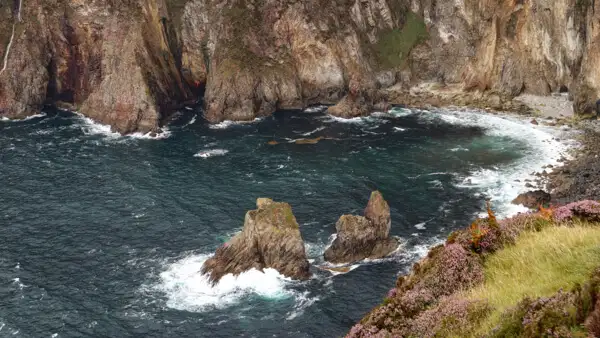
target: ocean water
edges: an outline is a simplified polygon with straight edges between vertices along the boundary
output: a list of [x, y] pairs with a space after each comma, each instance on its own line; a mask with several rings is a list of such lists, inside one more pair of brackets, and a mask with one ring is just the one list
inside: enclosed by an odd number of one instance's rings
[[[363, 118], [341, 119], [325, 115], [321, 106], [302, 112], [280, 112], [271, 117], [244, 124], [228, 122], [210, 126], [203, 122], [201, 109], [187, 108], [157, 136], [137, 135], [122, 137], [107, 128], [73, 113], [49, 110], [36, 117], [20, 121], [0, 121], [0, 337], [339, 337], [383, 298], [399, 274], [406, 272], [414, 261], [426, 253], [427, 248], [443, 240], [451, 230], [466, 225], [482, 212], [485, 198], [491, 198], [498, 215], [511, 215], [523, 209], [509, 204], [536, 170], [549, 163], [555, 164], [568, 147], [556, 130], [534, 125], [514, 117], [453, 110], [411, 110], [400, 108]], [[215, 249], [242, 228], [245, 211], [254, 208], [258, 196], [289, 202], [300, 225], [314, 277], [302, 283], [283, 278], [275, 270], [249, 271], [239, 276], [227, 276], [214, 288], [198, 270]], [[372, 189], [379, 189], [392, 207], [392, 234], [401, 238], [403, 245], [392, 258], [356, 263], [348, 274], [334, 274], [323, 269], [322, 253], [333, 238], [335, 221], [344, 213], [361, 213]], [[295, 144], [295, 139], [324, 137], [317, 144]]]

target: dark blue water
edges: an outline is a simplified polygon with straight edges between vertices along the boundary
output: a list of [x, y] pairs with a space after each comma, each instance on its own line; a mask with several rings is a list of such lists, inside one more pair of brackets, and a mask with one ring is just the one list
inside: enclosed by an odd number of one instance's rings
[[[501, 177], [505, 167], [511, 176], [535, 149], [526, 138], [492, 131], [486, 117], [467, 123], [474, 114], [448, 115], [399, 110], [392, 114], [347, 121], [338, 121], [320, 113], [284, 112], [252, 124], [213, 128], [202, 122], [199, 111], [185, 111], [169, 126], [170, 136], [161, 140], [125, 137], [102, 133], [101, 128], [67, 112], [47, 111], [47, 116], [14, 122], [0, 121], [0, 336], [33, 337], [234, 337], [323, 337], [343, 335], [365, 313], [380, 302], [397, 277], [428, 246], [443, 238], [454, 228], [466, 225], [481, 208], [485, 191], [502, 188], [503, 180], [485, 183], [471, 181], [488, 172]], [[256, 197], [269, 197], [290, 203], [301, 227], [315, 277], [304, 283], [284, 281], [272, 273], [249, 273], [212, 291], [196, 270], [211, 252], [242, 227], [245, 211], [254, 208]], [[392, 233], [407, 243], [394, 259], [363, 263], [349, 273], [335, 276], [319, 268], [321, 256], [334, 231], [334, 223], [343, 213], [361, 213], [373, 188], [381, 190], [392, 208]], [[314, 145], [286, 143], [293, 139], [320, 136], [327, 138]], [[204, 151], [211, 156], [205, 158], [193, 156]], [[278, 145], [267, 145], [269, 140], [279, 141]]]

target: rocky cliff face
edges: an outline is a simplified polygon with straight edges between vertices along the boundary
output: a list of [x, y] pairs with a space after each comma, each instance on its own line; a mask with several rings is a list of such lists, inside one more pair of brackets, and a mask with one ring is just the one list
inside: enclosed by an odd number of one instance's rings
[[[0, 50], [6, 61], [6, 68], [0, 76], [0, 115], [10, 117], [22, 117], [39, 111], [45, 102], [59, 103], [101, 122], [111, 124], [118, 132], [127, 133], [136, 131], [147, 132], [156, 130], [168, 111], [191, 97], [190, 92], [184, 84], [180, 75], [177, 61], [170, 47], [169, 22], [165, 1], [147, 0], [114, 1], [42, 0], [18, 0], [0, 7], [3, 28], [0, 32]], [[14, 24], [15, 34], [9, 34], [10, 29]]]
[[205, 107], [207, 120], [217, 122], [224, 119], [247, 120], [270, 114], [276, 109], [300, 108], [313, 103], [334, 104], [348, 94], [363, 107], [370, 109], [377, 99], [376, 89], [382, 86], [381, 82], [390, 83], [390, 74], [381, 74], [375, 65], [372, 45], [385, 32], [400, 27], [407, 7], [399, 1], [286, 1], [226, 0], [216, 1], [194, 0], [187, 5], [184, 13], [183, 42], [184, 71], [194, 83], [206, 83]]
[[430, 33], [428, 41], [414, 50], [411, 56], [413, 62], [405, 77], [409, 77], [412, 83], [436, 78], [445, 83], [461, 83], [465, 90], [489, 90], [512, 96], [525, 92], [541, 95], [570, 90], [574, 98], [576, 111], [580, 113], [590, 112], [599, 94], [598, 70], [591, 66], [598, 55], [594, 41], [598, 41], [598, 12], [600, 4], [590, 0], [560, 0], [554, 1], [536, 0], [528, 1], [506, 0], [499, 1], [485, 0], [461, 0], [452, 2], [422, 1], [413, 0], [411, 8], [422, 16], [426, 22]]
[[[329, 109], [332, 114], [347, 116], [366, 114], [388, 102], [416, 105], [453, 103], [507, 109], [521, 109], [509, 103], [510, 98], [523, 92], [545, 95], [557, 91], [570, 91], [577, 113], [591, 113], [600, 94], [599, 45], [600, 4], [592, 0], [462, 0], [448, 1], [426, 0], [340, 0], [336, 1], [214, 0], [93, 0], [14, 0], [0, 4], [0, 51], [7, 65], [0, 75], [0, 116], [21, 117], [37, 112], [44, 102], [62, 102], [97, 120], [110, 124], [122, 133], [155, 130], [176, 105], [204, 94], [205, 116], [211, 123], [226, 119], [247, 120], [270, 114], [276, 109], [299, 108], [314, 103], [339, 104]], [[438, 90], [432, 97], [430, 88]]]

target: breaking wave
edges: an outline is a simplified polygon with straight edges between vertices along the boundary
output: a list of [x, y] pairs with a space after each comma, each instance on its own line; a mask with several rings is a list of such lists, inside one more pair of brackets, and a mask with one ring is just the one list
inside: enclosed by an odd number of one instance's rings
[[193, 155], [195, 157], [205, 158], [204, 159], [216, 156], [222, 156], [228, 153], [229, 151], [225, 149], [211, 149], [207, 150], [201, 151]]
[[[505, 217], [521, 212], [528, 211], [524, 206], [512, 205], [511, 201], [519, 194], [528, 190], [526, 186], [527, 180], [532, 181], [536, 180], [535, 172], [550, 164], [556, 167], [561, 165], [559, 158], [569, 158], [568, 151], [571, 146], [567, 141], [560, 141], [559, 138], [564, 136], [560, 130], [555, 128], [532, 125], [529, 120], [508, 115], [494, 115], [474, 112], [441, 110], [433, 112], [421, 114], [420, 118], [433, 122], [440, 120], [446, 123], [455, 125], [480, 127], [484, 129], [485, 134], [503, 139], [515, 140], [527, 145], [527, 149], [523, 149], [522, 157], [513, 162], [499, 167], [485, 168], [474, 168], [468, 176], [461, 179], [458, 183], [458, 187], [473, 189], [491, 199], [498, 211], [499, 215]], [[470, 151], [466, 148], [454, 148], [450, 151]]]
[[290, 299], [294, 300], [294, 307], [288, 315], [289, 320], [294, 318], [304, 309], [319, 299], [311, 296], [306, 292], [295, 290], [290, 287], [299, 283], [283, 276], [273, 269], [265, 269], [261, 272], [253, 268], [237, 276], [230, 274], [223, 276], [219, 282], [213, 286], [206, 275], [200, 274], [201, 266], [213, 255], [200, 255], [192, 254], [166, 266], [164, 271], [159, 276], [159, 282], [151, 288], [166, 295], [166, 306], [174, 309], [195, 312], [201, 312], [224, 308], [239, 303], [242, 299], [250, 297], [257, 297], [270, 300], [281, 300]]

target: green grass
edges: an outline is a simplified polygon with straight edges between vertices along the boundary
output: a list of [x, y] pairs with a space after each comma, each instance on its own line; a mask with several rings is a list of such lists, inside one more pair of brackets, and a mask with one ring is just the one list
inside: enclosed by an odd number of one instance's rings
[[429, 37], [424, 20], [415, 13], [409, 12], [406, 17], [406, 21], [402, 29], [396, 29], [388, 31], [381, 36], [375, 47], [379, 65], [383, 68], [393, 68], [402, 65], [404, 61], [414, 47], [421, 42]]
[[480, 328], [479, 334], [489, 332], [499, 323], [501, 313], [514, 306], [526, 296], [534, 298], [551, 296], [561, 289], [568, 291], [578, 283], [582, 283], [589, 279], [591, 274], [600, 264], [600, 227], [586, 224], [579, 224], [574, 227], [548, 227], [539, 232], [528, 232], [521, 235], [514, 246], [509, 246], [488, 257], [485, 264], [485, 283], [481, 286], [471, 290], [465, 295], [470, 299], [486, 299], [494, 310]]

